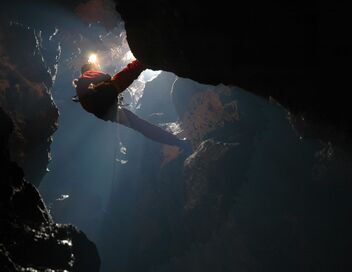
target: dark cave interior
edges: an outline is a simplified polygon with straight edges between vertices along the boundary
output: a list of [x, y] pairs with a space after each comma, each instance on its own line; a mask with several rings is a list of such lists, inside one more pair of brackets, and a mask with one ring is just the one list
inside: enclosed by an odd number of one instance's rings
[[[352, 267], [350, 257], [352, 236], [349, 228], [352, 206], [350, 195], [352, 188], [351, 116], [346, 91], [349, 69], [343, 68], [348, 61], [350, 44], [346, 38], [346, 18], [342, 7], [318, 5], [312, 1], [283, 3], [254, 1], [230, 3], [225, 0], [210, 4], [193, 1], [76, 0], [26, 1], [15, 0], [4, 4], [0, 12], [0, 187], [0, 271], [122, 271], [131, 272], [222, 271], [349, 271]], [[190, 153], [182, 152], [175, 147], [157, 143], [122, 125], [104, 121], [86, 112], [71, 99], [74, 94], [73, 80], [80, 75], [79, 68], [92, 52], [96, 54], [104, 70], [113, 75], [135, 57], [149, 67], [124, 93], [126, 106], [140, 117], [177, 135], [191, 140], [193, 149]]]

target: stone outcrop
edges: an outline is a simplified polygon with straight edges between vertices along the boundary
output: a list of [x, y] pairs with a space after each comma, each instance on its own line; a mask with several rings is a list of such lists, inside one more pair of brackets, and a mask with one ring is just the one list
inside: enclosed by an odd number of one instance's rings
[[24, 269], [32, 271], [42, 271], [50, 269], [54, 270], [81, 271], [99, 271], [100, 261], [95, 245], [80, 231], [71, 225], [62, 225], [54, 223], [39, 193], [34, 185], [24, 180], [24, 175], [22, 169], [14, 162], [10, 160], [8, 145], [10, 134], [14, 127], [13, 120], [0, 108], [0, 123], [1, 127], [0, 138], [0, 182], [0, 215], [1, 219], [0, 230], [0, 263], [1, 271], [24, 271]]
[[181, 126], [184, 132], [183, 134], [192, 141], [194, 147], [197, 147], [206, 137], [206, 136], [219, 129], [224, 127], [228, 124], [233, 124], [239, 122], [239, 114], [237, 102], [233, 97], [234, 90], [224, 85], [213, 86], [209, 85], [203, 85], [183, 78], [176, 81], [171, 95], [174, 106], [180, 118]]
[[192, 79], [202, 83], [234, 85], [267, 98], [272, 97], [291, 112], [298, 121], [306, 123], [313, 136], [334, 141], [349, 141], [352, 123], [346, 89], [349, 84], [346, 66], [351, 61], [351, 54], [348, 49], [351, 44], [346, 35], [348, 31], [346, 21], [348, 17], [342, 6], [335, 4], [331, 6], [317, 5], [314, 1], [278, 3], [274, 2], [252, 1], [231, 2], [223, 0], [219, 2], [179, 1], [171, 3], [164, 0], [159, 0], [144, 2], [118, 0], [117, 9], [124, 20], [129, 44], [132, 51], [136, 57], [154, 69], [174, 72], [179, 76]]
[[0, 271], [7, 271], [99, 271], [100, 259], [95, 245], [87, 238], [85, 234], [72, 225], [56, 224], [52, 218], [35, 186], [39, 184], [46, 171], [50, 156], [51, 137], [57, 128], [58, 111], [51, 96], [51, 89], [56, 76], [58, 60], [60, 55], [60, 47], [54, 36], [45, 36], [42, 32], [11, 21], [1, 20], [0, 33], [0, 141], [0, 213], [1, 217], [0, 232]]

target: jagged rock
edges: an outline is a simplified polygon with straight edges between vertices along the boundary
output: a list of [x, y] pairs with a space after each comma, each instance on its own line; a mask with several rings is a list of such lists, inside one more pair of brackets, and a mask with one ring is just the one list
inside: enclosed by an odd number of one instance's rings
[[240, 117], [238, 109], [237, 102], [233, 97], [234, 90], [223, 85], [216, 86], [204, 85], [185, 79], [178, 79], [175, 84], [172, 94], [172, 99], [175, 107], [180, 117], [181, 126], [184, 131], [184, 135], [192, 141], [193, 146], [197, 146], [212, 132], [229, 124], [234, 124], [239, 121]]
[[1, 219], [0, 230], [0, 265], [1, 271], [21, 271], [33, 269], [29, 271], [42, 271], [50, 269], [56, 270], [79, 271], [99, 271], [100, 261], [95, 245], [80, 231], [70, 225], [62, 225], [54, 223], [39, 193], [33, 184], [26, 182], [23, 177], [23, 170], [15, 163], [10, 161], [9, 151], [7, 145], [10, 133], [13, 128], [13, 123], [7, 114], [0, 107], [0, 123], [1, 127], [0, 136], [0, 182], [0, 215]]
[[184, 163], [184, 170], [185, 216], [185, 224], [190, 233], [193, 243], [208, 241], [212, 235], [218, 231], [219, 229], [227, 220], [230, 207], [234, 203], [239, 191], [243, 184], [244, 180], [240, 171], [241, 163], [238, 162], [243, 159], [239, 156], [243, 150], [239, 143], [224, 143], [208, 139], [200, 144], [193, 154], [186, 159]]
[[223, 172], [228, 158], [226, 155], [230, 152], [234, 152], [234, 150], [238, 144], [232, 143], [227, 143], [215, 142], [212, 140], [206, 140], [200, 144], [193, 154], [186, 159], [184, 165], [186, 178], [185, 179], [185, 190], [187, 194], [185, 208], [190, 210], [194, 209], [198, 206], [202, 205], [203, 199], [206, 195], [215, 194], [214, 199], [221, 200], [222, 195], [217, 195], [217, 191], [212, 189], [217, 186], [219, 182], [226, 182], [225, 179], [219, 179], [216, 177], [222, 177], [227, 174]]
[[[57, 127], [58, 111], [52, 99], [50, 91], [56, 72], [55, 62], [59, 53], [57, 43], [53, 50], [48, 52], [49, 47], [43, 47], [43, 38], [41, 32], [15, 23], [0, 26], [0, 106], [6, 111], [13, 121], [14, 125], [14, 129], [10, 139], [10, 150], [11, 158], [19, 164], [24, 170], [27, 180], [37, 185], [46, 172], [47, 165], [49, 160], [49, 153], [51, 141], [51, 137]], [[45, 61], [43, 54], [47, 56]]]

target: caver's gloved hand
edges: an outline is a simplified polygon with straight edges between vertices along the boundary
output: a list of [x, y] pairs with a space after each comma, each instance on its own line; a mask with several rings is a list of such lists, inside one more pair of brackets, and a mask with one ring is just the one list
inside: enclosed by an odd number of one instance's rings
[[147, 66], [137, 60], [134, 60], [128, 64], [125, 68], [116, 74], [111, 78], [111, 82], [112, 84], [116, 89], [118, 93], [122, 92], [131, 85], [133, 81], [138, 78], [141, 73], [146, 69], [147, 69]]

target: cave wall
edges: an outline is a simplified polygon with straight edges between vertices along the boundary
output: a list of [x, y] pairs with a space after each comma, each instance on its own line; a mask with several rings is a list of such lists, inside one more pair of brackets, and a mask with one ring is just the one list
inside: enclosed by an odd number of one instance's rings
[[1, 271], [22, 271], [26, 270], [35, 271], [42, 271], [50, 269], [55, 270], [78, 271], [99, 271], [100, 259], [95, 245], [80, 231], [71, 225], [62, 225], [54, 223], [39, 193], [34, 185], [24, 180], [24, 175], [23, 171], [15, 162], [11, 161], [9, 152], [8, 143], [11, 131], [16, 127], [7, 113], [0, 109], [0, 123], [1, 127], [0, 136], [0, 178], [1, 182], [0, 209], [1, 222], [0, 227], [0, 265]]
[[[5, 5], [1, 11], [0, 28], [0, 165], [0, 214], [1, 218], [0, 231], [0, 271], [100, 271], [100, 259], [96, 246], [87, 237], [84, 233], [72, 225], [55, 223], [36, 187], [40, 182], [47, 171], [47, 166], [50, 159], [50, 146], [53, 134], [57, 128], [58, 110], [53, 101], [51, 92], [56, 77], [58, 61], [61, 53], [61, 47], [56, 38], [55, 21], [48, 21], [48, 25], [36, 25], [48, 31], [41, 31], [23, 24], [12, 15], [10, 3], [9, 8]], [[11, 4], [17, 15], [30, 14], [33, 10], [23, 8], [19, 0]]]
[[45, 174], [49, 160], [50, 145], [52, 141], [51, 137], [57, 128], [58, 110], [53, 101], [51, 94], [51, 90], [57, 71], [57, 62], [60, 55], [60, 49], [59, 44], [49, 40], [49, 37], [42, 35], [42, 32], [11, 21], [6, 21], [0, 27], [0, 106], [11, 118], [15, 126], [10, 138], [10, 150], [11, 158], [19, 164], [24, 170], [26, 179], [34, 184], [38, 185]]
[[235, 2], [221, 1], [204, 3], [196, 1], [182, 1], [172, 2], [161, 0], [143, 2], [118, 0], [116, 8], [124, 20], [130, 47], [135, 56], [153, 69], [160, 69], [173, 72], [182, 77], [190, 78], [202, 83], [213, 84], [223, 83], [229, 85], [233, 85], [267, 98], [271, 97], [292, 112], [294, 121], [305, 124], [302, 135], [316, 137], [336, 142], [349, 141], [352, 121], [348, 110], [349, 106], [346, 89], [348, 85], [348, 64], [351, 55], [348, 49], [351, 45], [347, 35], [348, 16], [343, 6], [337, 3], [327, 6], [310, 1], [291, 1], [283, 3], [275, 1], [239, 1]]
[[[127, 163], [117, 163], [117, 176], [111, 187], [111, 196], [106, 211], [109, 216], [105, 217], [100, 245], [105, 264], [103, 270], [176, 272], [182, 271], [316, 271], [349, 270], [352, 266], [348, 253], [351, 249], [352, 236], [347, 223], [351, 218], [351, 154], [349, 150], [313, 139], [300, 138], [288, 120], [288, 111], [274, 101], [268, 101], [238, 88], [230, 88], [224, 85], [214, 86], [201, 84], [182, 78], [175, 79], [174, 75], [163, 72], [160, 77], [149, 83], [141, 100], [141, 107], [137, 112], [139, 116], [173, 131], [180, 136], [188, 136], [194, 147], [192, 154], [180, 152], [176, 149], [157, 144], [130, 130], [124, 139], [127, 150]], [[162, 100], [163, 107], [157, 107], [154, 96]], [[178, 115], [170, 114], [167, 110], [173, 105]], [[171, 95], [162, 95], [166, 91]]]
[[[285, 111], [276, 106], [272, 107], [242, 91], [227, 92], [227, 88], [204, 89], [196, 84], [189, 90], [182, 80], [175, 83], [172, 105], [163, 95], [165, 105], [175, 106], [185, 135], [191, 138], [196, 152], [184, 162], [186, 154], [163, 161], [163, 155], [174, 152], [135, 135], [129, 138], [129, 161], [144, 161], [138, 165], [126, 164], [120, 166], [121, 174], [111, 189], [111, 200], [103, 231], [103, 253], [107, 258], [110, 270], [147, 271], [272, 271], [275, 266], [279, 271], [321, 270], [347, 269], [351, 265], [348, 257], [350, 236], [349, 225], [351, 206], [349, 198], [351, 170], [350, 154], [329, 144], [305, 141], [296, 136], [287, 122]], [[333, 141], [347, 136], [350, 122], [344, 90], [345, 75], [327, 64], [325, 71], [318, 67], [320, 50], [316, 46], [319, 41], [316, 30], [320, 17], [317, 9], [309, 4], [281, 4], [252, 2], [236, 3], [235, 9], [223, 0], [214, 4], [190, 2], [151, 1], [144, 3], [133, 1], [118, 1], [117, 8], [125, 20], [129, 43], [135, 56], [154, 69], [163, 69], [204, 83], [236, 85], [267, 98], [271, 96], [294, 114], [290, 116], [292, 124], [301, 124], [302, 117], [311, 124], [308, 128], [303, 123], [302, 133], [313, 127], [313, 135]], [[72, 227], [58, 227], [53, 224], [35, 189], [29, 184], [22, 185], [22, 175], [18, 174], [21, 189], [14, 202], [18, 210], [12, 210], [2, 203], [6, 229], [2, 230], [11, 240], [1, 235], [1, 259], [11, 271], [20, 267], [42, 267], [72, 269], [70, 255], [74, 251], [65, 241], [75, 239], [69, 235]], [[42, 237], [55, 234], [51, 240], [45, 240], [40, 250], [34, 242], [37, 259], [32, 259], [24, 253], [33, 241], [32, 232]], [[43, 264], [41, 258], [48, 247], [49, 242], [56, 250], [46, 252], [52, 257], [57, 249], [63, 259]], [[143, 107], [139, 113], [153, 122], [176, 121], [166, 114], [149, 116]], [[327, 40], [324, 57], [328, 64], [339, 63], [329, 51], [329, 46], [340, 48], [339, 43]], [[92, 254], [83, 258], [94, 261], [90, 268], [97, 269], [98, 261], [94, 247], [90, 247]], [[24, 212], [24, 206], [15, 203], [22, 197], [34, 200]], [[26, 238], [20, 246], [12, 244], [14, 233]], [[174, 80], [170, 75], [168, 87], [157, 91], [169, 91]], [[18, 215], [21, 222], [14, 226], [11, 217]], [[16, 186], [0, 191], [13, 193]], [[29, 223], [21, 221], [33, 212]], [[37, 221], [45, 225], [45, 230], [37, 228]], [[148, 114], [153, 114], [156, 105], [151, 105]], [[335, 96], [325, 94], [330, 87]], [[71, 7], [75, 1], [62, 1]], [[332, 26], [340, 24], [343, 19], [339, 18]], [[1, 173], [9, 173], [3, 167]], [[4, 195], [5, 202], [12, 204]], [[331, 10], [332, 18], [337, 15]], [[154, 89], [149, 95], [155, 95]]]

